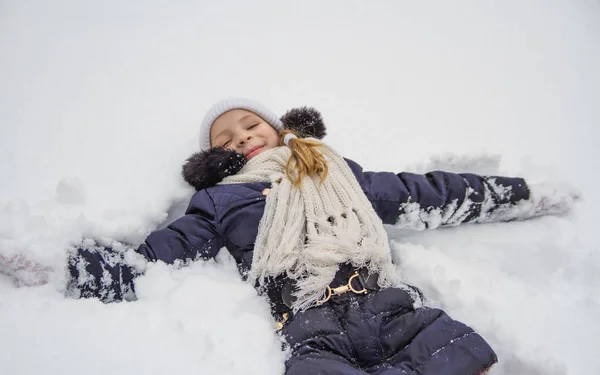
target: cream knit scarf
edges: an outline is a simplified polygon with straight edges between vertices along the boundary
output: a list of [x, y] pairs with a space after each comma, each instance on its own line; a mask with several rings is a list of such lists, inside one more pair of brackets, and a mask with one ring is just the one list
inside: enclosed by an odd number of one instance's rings
[[387, 287], [400, 285], [399, 277], [392, 263], [387, 234], [382, 223], [345, 160], [330, 147], [323, 145], [320, 149], [328, 165], [328, 175], [321, 185], [319, 176], [306, 176], [299, 187], [294, 187], [285, 174], [286, 164], [291, 154], [291, 149], [285, 146], [265, 151], [248, 161], [238, 174], [224, 178], [221, 184], [260, 182], [271, 182], [272, 187], [266, 199], [266, 207], [258, 229], [249, 281], [263, 285], [267, 277], [285, 274], [297, 282], [296, 301], [292, 307], [295, 312], [312, 307], [323, 297], [327, 286], [332, 282], [340, 264], [350, 262], [355, 267], [367, 267], [369, 271], [379, 273], [379, 287]]

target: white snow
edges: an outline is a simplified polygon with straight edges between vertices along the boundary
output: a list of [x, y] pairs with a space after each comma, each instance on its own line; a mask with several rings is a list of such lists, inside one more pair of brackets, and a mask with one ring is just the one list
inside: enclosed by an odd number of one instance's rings
[[[328, 127], [328, 143], [369, 170], [424, 172], [429, 169], [525, 176], [531, 181], [569, 182], [581, 190], [583, 196], [569, 214], [508, 223], [469, 225], [418, 232], [390, 229], [394, 257], [407, 281], [423, 289], [429, 302], [477, 329], [499, 353], [500, 361], [491, 374], [600, 374], [597, 340], [600, 335], [600, 255], [596, 225], [599, 215], [598, 183], [600, 92], [600, 3], [593, 0], [411, 3], [390, 1], [215, 2], [119, 1], [6, 1], [0, 5], [0, 257], [20, 260], [0, 273], [0, 368], [3, 374], [189, 373], [216, 374], [282, 374], [284, 357], [266, 306], [251, 287], [241, 282], [232, 260], [222, 251], [217, 260], [179, 268], [154, 263], [137, 283], [139, 301], [105, 305], [95, 300], [76, 300], [63, 297], [65, 250], [82, 238], [140, 243], [151, 231], [182, 214], [193, 191], [179, 177], [182, 161], [196, 150], [199, 123], [206, 108], [223, 96], [247, 96], [263, 102], [279, 113], [298, 105], [312, 105], [321, 111]], [[25, 287], [16, 282], [24, 258], [55, 270], [46, 285]], [[44, 275], [28, 275], [21, 283], [45, 283]]]

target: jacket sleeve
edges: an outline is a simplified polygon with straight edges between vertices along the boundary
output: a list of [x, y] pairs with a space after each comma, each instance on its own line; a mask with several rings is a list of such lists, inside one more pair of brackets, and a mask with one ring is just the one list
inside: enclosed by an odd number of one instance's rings
[[508, 221], [542, 215], [546, 213], [557, 213], [551, 211], [545, 212], [530, 199], [530, 190], [524, 179], [518, 178], [491, 176], [481, 176], [473, 174], [459, 174], [436, 171], [421, 175], [412, 173], [364, 172], [358, 164], [349, 160], [349, 165], [354, 172], [377, 213], [385, 224], [391, 224], [403, 228], [421, 230], [472, 222], [487, 222]]
[[195, 194], [186, 211], [186, 215], [176, 220], [165, 228], [151, 233], [147, 238], [144, 244], [140, 245], [136, 251], [152, 261], [160, 260], [170, 264], [178, 260], [184, 261], [200, 259], [209, 259], [215, 257], [223, 243], [222, 237], [217, 230], [217, 220], [214, 202], [205, 189]]

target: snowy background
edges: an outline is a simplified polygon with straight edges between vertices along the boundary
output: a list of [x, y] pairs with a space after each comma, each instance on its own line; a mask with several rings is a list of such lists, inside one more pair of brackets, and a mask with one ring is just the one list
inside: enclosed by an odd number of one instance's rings
[[295, 106], [312, 105], [321, 111], [329, 130], [328, 142], [368, 170], [419, 171], [435, 169], [524, 176], [530, 180], [568, 181], [581, 189], [584, 197], [570, 214], [515, 223], [476, 225], [413, 233], [390, 228], [395, 260], [408, 281], [424, 289], [431, 305], [443, 307], [454, 317], [475, 327], [497, 350], [500, 360], [492, 374], [600, 374], [597, 350], [600, 333], [600, 250], [597, 237], [600, 129], [600, 2], [596, 0], [539, 0], [434, 2], [356, 1], [247, 2], [149, 1], [0, 0], [0, 257], [23, 256], [53, 270], [48, 285], [19, 288], [14, 278], [0, 272], [0, 373], [5, 374], [282, 374], [284, 357], [265, 304], [248, 285], [242, 283], [230, 258], [222, 251], [216, 262], [199, 263], [179, 270], [157, 263], [137, 282], [138, 302], [105, 305], [95, 300], [72, 300], [63, 298], [65, 250], [83, 237], [139, 243], [149, 232], [180, 215], [193, 191], [179, 177], [181, 162], [196, 150], [199, 121], [210, 104], [224, 96], [246, 96], [264, 102], [279, 114]]

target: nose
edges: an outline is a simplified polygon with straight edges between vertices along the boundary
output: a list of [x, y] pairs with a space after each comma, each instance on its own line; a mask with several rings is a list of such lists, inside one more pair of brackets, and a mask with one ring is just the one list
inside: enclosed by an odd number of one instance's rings
[[244, 135], [243, 133], [239, 139], [238, 144], [240, 146], [242, 146], [252, 138], [251, 134], [248, 132], [247, 131]]

